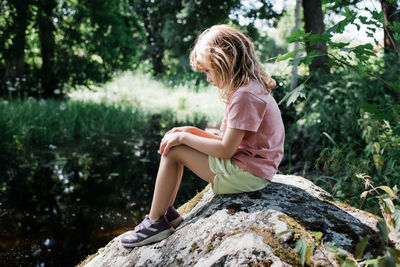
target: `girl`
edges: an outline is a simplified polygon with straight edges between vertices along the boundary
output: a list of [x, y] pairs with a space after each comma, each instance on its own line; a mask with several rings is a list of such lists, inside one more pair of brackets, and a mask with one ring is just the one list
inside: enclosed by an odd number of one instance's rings
[[206, 74], [208, 82], [219, 88], [223, 99], [226, 104], [224, 119], [221, 126], [222, 137], [218, 137], [194, 127], [183, 127], [175, 128], [166, 133], [161, 142], [160, 146], [161, 160], [155, 186], [154, 194], [150, 212], [141, 223], [135, 229], [124, 234], [120, 239], [123, 246], [128, 247], [136, 247], [159, 241], [168, 237], [183, 219], [175, 209], [173, 205], [181, 181], [184, 165], [190, 169], [201, 178], [208, 182], [212, 183], [212, 189], [215, 194], [227, 194], [256, 191], [264, 188], [276, 172], [283, 155], [284, 133], [284, 127], [279, 108], [271, 93], [271, 89], [275, 86], [275, 81], [264, 72], [260, 63], [255, 55], [254, 46], [250, 39], [239, 31], [228, 25], [216, 25], [204, 31], [197, 39], [190, 56], [190, 62], [192, 67]]

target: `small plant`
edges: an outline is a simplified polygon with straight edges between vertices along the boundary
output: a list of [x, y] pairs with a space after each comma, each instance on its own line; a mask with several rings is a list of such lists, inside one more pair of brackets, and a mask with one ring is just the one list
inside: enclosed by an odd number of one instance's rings
[[395, 243], [394, 246], [389, 246], [389, 235], [392, 234], [400, 238], [399, 230], [400, 228], [400, 208], [394, 204], [394, 201], [399, 201], [397, 185], [392, 188], [385, 185], [374, 187], [371, 181], [371, 177], [365, 174], [356, 174], [356, 176], [364, 181], [365, 190], [361, 195], [361, 207], [368, 196], [372, 194], [376, 194], [374, 197], [378, 200], [383, 219], [377, 224], [380, 234], [385, 243], [385, 245], [381, 248], [384, 253], [385, 254], [374, 259], [364, 259], [363, 257], [365, 249], [369, 241], [370, 237], [367, 236], [361, 239], [356, 246], [354, 257], [345, 251], [330, 243], [326, 246], [329, 251], [333, 253], [338, 261], [340, 266], [398, 266], [400, 263], [400, 242]]

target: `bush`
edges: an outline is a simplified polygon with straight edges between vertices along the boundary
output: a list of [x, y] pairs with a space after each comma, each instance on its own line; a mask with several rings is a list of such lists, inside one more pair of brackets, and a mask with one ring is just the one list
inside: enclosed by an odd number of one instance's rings
[[[295, 102], [294, 107], [283, 108], [283, 116], [290, 119], [287, 128], [287, 151], [291, 151], [285, 161], [300, 162], [305, 162], [307, 171], [315, 182], [332, 193], [339, 200], [359, 207], [359, 197], [363, 189], [363, 183], [355, 174], [365, 173], [371, 176], [371, 180], [376, 186], [384, 184], [391, 187], [398, 183], [400, 172], [399, 162], [400, 150], [400, 106], [397, 97], [392, 95], [381, 82], [376, 79], [353, 72], [337, 70], [334, 74], [314, 76], [306, 85], [302, 92], [306, 94], [306, 100]], [[377, 205], [371, 206], [365, 206], [377, 212]], [[289, 92], [290, 88], [284, 87], [284, 92]]]

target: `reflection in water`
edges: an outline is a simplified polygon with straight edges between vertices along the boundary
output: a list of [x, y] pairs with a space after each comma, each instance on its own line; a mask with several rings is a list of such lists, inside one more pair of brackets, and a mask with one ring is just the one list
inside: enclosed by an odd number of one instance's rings
[[[66, 147], [52, 144], [44, 150], [36, 151], [21, 150], [9, 151], [7, 155], [0, 154], [0, 158], [7, 157], [7, 161], [1, 162], [0, 173], [0, 266], [72, 266], [78, 263], [88, 255], [94, 253], [114, 237], [131, 228], [148, 212], [152, 195], [153, 186], [159, 162], [158, 145], [161, 136], [155, 131], [151, 138], [137, 140], [131, 139], [125, 140], [117, 136], [106, 138], [90, 137], [87, 143]], [[188, 177], [193, 175], [186, 172], [177, 201], [178, 205], [186, 201], [206, 184], [199, 179]]]

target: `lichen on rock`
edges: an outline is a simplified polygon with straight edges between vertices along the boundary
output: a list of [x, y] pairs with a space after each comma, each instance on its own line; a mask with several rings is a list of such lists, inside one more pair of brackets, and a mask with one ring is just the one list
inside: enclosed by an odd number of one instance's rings
[[[336, 265], [335, 257], [323, 246], [329, 241], [348, 253], [352, 254], [358, 241], [365, 236], [377, 236], [377, 218], [366, 212], [336, 204], [328, 193], [302, 177], [286, 175], [276, 175], [271, 183], [261, 191], [249, 193], [226, 195], [214, 195], [209, 186], [194, 199], [179, 209], [185, 220], [170, 237], [158, 243], [134, 249], [127, 249], [122, 247], [117, 236], [95, 255], [82, 262], [80, 266], [229, 266], [300, 266], [300, 259], [294, 247], [297, 240], [304, 238], [307, 244], [313, 248], [309, 260], [312, 265], [318, 266]], [[381, 252], [368, 245], [367, 250], [368, 255], [375, 256]]]

